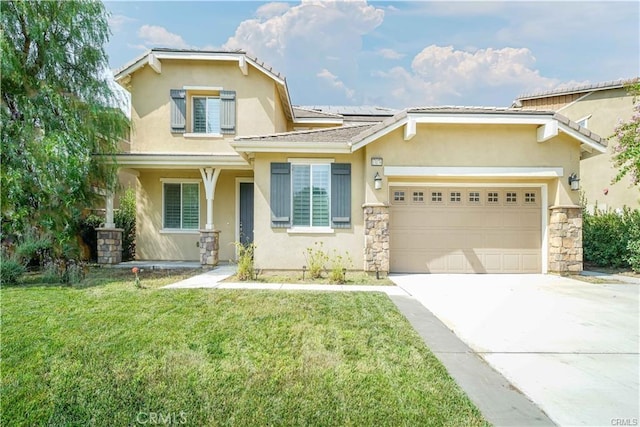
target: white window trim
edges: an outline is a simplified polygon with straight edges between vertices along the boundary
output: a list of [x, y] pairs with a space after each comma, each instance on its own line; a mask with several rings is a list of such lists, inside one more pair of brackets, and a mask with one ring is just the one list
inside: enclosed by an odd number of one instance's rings
[[[293, 165], [303, 166], [322, 165], [329, 165], [334, 162], [334, 159], [322, 159], [314, 158], [308, 159], [296, 158], [292, 158], [287, 160], [291, 165], [291, 205], [290, 209], [291, 213], [291, 227], [287, 229], [289, 233], [312, 233], [325, 234], [334, 232], [331, 226], [331, 213], [332, 209], [331, 202], [331, 167], [329, 167], [329, 178], [328, 182], [329, 186], [329, 199], [328, 210], [329, 226], [296, 226], [292, 224], [294, 220], [293, 215], [294, 211], [293, 206], [294, 197], [293, 178]], [[311, 196], [310, 210], [311, 216], [313, 212], [313, 200]]]
[[[211, 98], [221, 100], [220, 95], [199, 94], [190, 96], [191, 112], [191, 128], [192, 132], [185, 134], [185, 136], [190, 137], [222, 137], [222, 133], [198, 133], [193, 131], [195, 127], [195, 110], [194, 103], [195, 99], [202, 98], [208, 99]], [[205, 118], [208, 119], [208, 104], [209, 103], [205, 102], [206, 109], [205, 114]], [[207, 127], [207, 125], [204, 126]]]
[[[161, 186], [161, 192], [162, 196], [161, 209], [161, 227], [159, 231], [160, 234], [198, 234], [201, 227], [201, 217], [200, 213], [201, 205], [201, 192], [200, 183], [203, 182], [199, 179], [187, 178], [182, 179], [180, 178], [160, 178]], [[165, 208], [165, 196], [164, 185], [165, 183], [176, 184], [198, 184], [198, 227], [195, 229], [169, 228], [164, 228], [165, 220], [164, 222]]]
[[199, 138], [222, 138], [225, 136], [220, 133], [196, 133], [190, 132], [192, 133], [187, 133], [183, 134], [183, 137], [186, 138], [196, 139]]

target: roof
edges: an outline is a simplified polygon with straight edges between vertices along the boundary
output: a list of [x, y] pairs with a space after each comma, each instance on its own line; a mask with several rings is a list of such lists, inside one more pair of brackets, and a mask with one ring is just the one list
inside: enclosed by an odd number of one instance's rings
[[361, 133], [366, 129], [373, 126], [373, 124], [362, 124], [358, 125], [350, 125], [339, 127], [324, 129], [287, 132], [266, 135], [237, 137], [234, 141], [262, 141], [267, 142], [271, 141], [286, 142], [299, 142], [303, 143], [314, 142], [338, 142], [349, 143], [355, 137]]
[[298, 106], [292, 106], [296, 119], [338, 119], [342, 121], [343, 115], [324, 112], [305, 108]]
[[590, 84], [585, 84], [573, 86], [563, 87], [547, 91], [536, 92], [522, 95], [516, 98], [516, 101], [521, 101], [525, 100], [572, 94], [576, 94], [589, 92], [622, 88], [639, 80], [636, 76], [635, 78], [621, 79]]
[[291, 104], [290, 97], [285, 77], [264, 62], [252, 56], [241, 50], [229, 51], [158, 48], [152, 48], [114, 72], [114, 80], [125, 87], [131, 74], [147, 65], [154, 69], [157, 73], [161, 74], [161, 64], [160, 60], [166, 59], [177, 60], [200, 60], [223, 61], [236, 61], [242, 73], [246, 75], [248, 71], [247, 64], [252, 66], [266, 75], [273, 80], [276, 84], [280, 98], [284, 106], [285, 113], [290, 120], [293, 120], [294, 116]]
[[335, 114], [343, 116], [392, 116], [400, 111], [400, 110], [376, 106], [345, 106], [325, 105], [323, 106], [302, 106], [299, 108], [330, 114]]
[[[355, 151], [371, 142], [396, 129], [405, 126], [405, 139], [411, 139], [415, 133], [415, 124], [421, 123], [478, 124], [526, 124], [535, 125], [544, 130], [538, 137], [541, 142], [555, 136], [560, 130], [581, 142], [585, 149], [606, 152], [606, 142], [603, 138], [554, 111], [533, 111], [510, 108], [492, 107], [468, 107], [444, 106], [442, 107], [422, 107], [405, 109], [379, 123], [361, 124], [328, 129], [290, 132], [260, 136], [236, 137], [233, 146], [239, 151], [266, 151], [271, 144], [283, 149], [295, 147], [313, 152], [314, 148], [330, 144], [343, 151], [348, 147], [350, 152]], [[301, 144], [299, 148], [296, 143]]]

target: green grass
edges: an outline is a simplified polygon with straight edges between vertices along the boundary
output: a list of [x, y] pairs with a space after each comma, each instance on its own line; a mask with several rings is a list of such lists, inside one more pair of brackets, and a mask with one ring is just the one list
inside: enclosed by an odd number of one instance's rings
[[38, 276], [29, 277], [23, 286], [2, 288], [1, 425], [133, 425], [168, 420], [185, 425], [322, 425], [392, 425], [485, 425], [485, 421], [387, 297], [376, 293], [333, 293], [214, 290], [161, 290], [157, 288], [195, 273], [186, 271], [176, 277], [166, 272], [141, 272], [143, 289], [135, 289], [131, 272], [104, 268], [93, 272], [78, 287], [38, 285]]

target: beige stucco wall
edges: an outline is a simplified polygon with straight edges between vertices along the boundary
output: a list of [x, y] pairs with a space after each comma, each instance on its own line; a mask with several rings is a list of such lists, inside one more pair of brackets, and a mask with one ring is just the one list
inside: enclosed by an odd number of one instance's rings
[[[611, 139], [606, 154], [598, 155], [585, 155], [581, 163], [580, 184], [588, 206], [592, 207], [597, 204], [600, 208], [620, 208], [626, 205], [636, 208], [640, 208], [640, 187], [632, 187], [629, 177], [624, 178], [621, 182], [613, 184], [612, 180], [618, 173], [612, 162], [612, 156], [617, 140]], [[625, 88], [595, 92], [560, 110], [558, 112], [575, 121], [580, 120], [587, 116], [591, 116], [588, 120], [588, 129], [605, 138], [610, 137], [619, 121], [627, 121], [633, 116], [633, 97], [627, 94]]]
[[[149, 67], [145, 67], [133, 73], [131, 81], [132, 116], [131, 151], [135, 153], [146, 152], [161, 153], [165, 152], [202, 153], [235, 153], [229, 144], [235, 136], [265, 134], [285, 130], [287, 126], [282, 111], [282, 106], [277, 96], [277, 90], [275, 82], [263, 73], [252, 67], [248, 67], [248, 76], [243, 75], [236, 62], [230, 61], [188, 61], [162, 60], [162, 73], [158, 74]], [[185, 86], [221, 87], [225, 90], [236, 90], [237, 134], [216, 138], [186, 137], [182, 134], [174, 134], [170, 132], [170, 89], [182, 89]], [[187, 134], [191, 127], [191, 96], [203, 92], [189, 91], [187, 95]]]
[[[255, 176], [254, 218], [255, 228], [255, 264], [257, 268], [280, 269], [301, 269], [306, 263], [304, 255], [306, 248], [314, 247], [314, 242], [323, 241], [325, 250], [331, 253], [334, 249], [342, 254], [349, 253], [353, 262], [353, 268], [362, 270], [363, 262], [363, 216], [362, 205], [364, 198], [361, 180], [363, 169], [362, 152], [349, 155], [261, 154], [256, 155], [254, 172]], [[270, 162], [286, 162], [292, 158], [319, 158], [332, 159], [338, 163], [352, 163], [352, 201], [351, 205], [352, 227], [348, 229], [336, 229], [332, 234], [313, 234], [309, 233], [299, 234], [291, 233], [285, 228], [271, 228], [270, 191]]]
[[543, 143], [536, 142], [536, 126], [478, 125], [437, 125], [419, 124], [416, 136], [409, 141], [403, 141], [403, 127], [394, 131], [366, 147], [365, 176], [366, 187], [365, 196], [367, 203], [389, 203], [388, 177], [383, 177], [383, 189], [373, 190], [373, 178], [376, 172], [383, 174], [384, 167], [370, 166], [370, 157], [382, 157], [385, 166], [480, 167], [563, 167], [565, 176], [559, 179], [467, 178], [459, 179], [410, 178], [392, 177], [392, 181], [415, 181], [471, 183], [535, 183], [548, 184], [548, 197], [549, 205], [579, 204], [579, 194], [570, 190], [567, 178], [570, 173], [579, 171], [579, 143], [563, 134]]
[[[161, 179], [172, 178], [200, 180], [200, 227], [204, 228], [206, 221], [206, 203], [204, 186], [198, 170], [142, 170], [138, 178], [137, 195], [137, 248], [136, 255], [138, 259], [155, 260], [182, 260], [195, 261], [199, 260], [199, 249], [197, 245], [199, 238], [199, 231], [195, 230], [184, 233], [162, 231], [162, 183]], [[251, 171], [240, 171], [222, 170], [216, 185], [213, 212], [213, 217], [215, 229], [220, 230], [220, 261], [227, 261], [235, 258], [235, 248], [232, 243], [236, 240], [235, 232], [236, 226], [236, 177], [252, 177]]]

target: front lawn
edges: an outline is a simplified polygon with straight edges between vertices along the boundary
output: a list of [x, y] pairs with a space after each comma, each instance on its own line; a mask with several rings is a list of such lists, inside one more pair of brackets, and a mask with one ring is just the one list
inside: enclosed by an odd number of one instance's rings
[[143, 272], [141, 290], [134, 287], [130, 271], [96, 270], [77, 287], [39, 285], [35, 276], [27, 285], [2, 288], [1, 425], [134, 425], [138, 424], [229, 425], [247, 426], [260, 425], [486, 425], [480, 414], [385, 295], [370, 293], [286, 292], [223, 290], [162, 290], [157, 288], [194, 273], [182, 273], [175, 278], [165, 272]]

